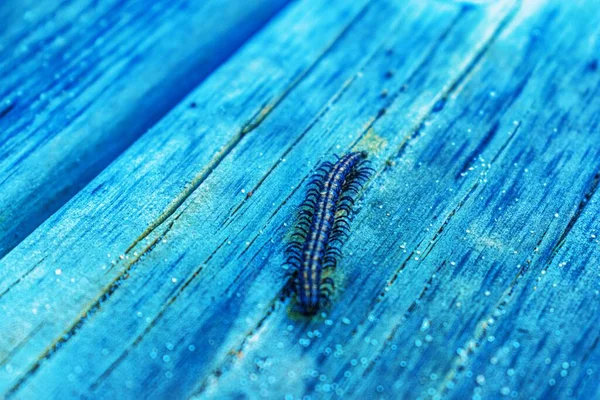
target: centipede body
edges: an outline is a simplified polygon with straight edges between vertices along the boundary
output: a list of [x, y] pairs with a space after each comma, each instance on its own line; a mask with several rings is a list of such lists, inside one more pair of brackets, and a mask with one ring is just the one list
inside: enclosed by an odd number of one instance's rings
[[324, 271], [334, 268], [341, 253], [339, 245], [346, 235], [349, 228], [348, 220], [354, 201], [353, 195], [359, 191], [363, 182], [367, 179], [371, 171], [365, 164], [366, 152], [353, 152], [342, 157], [334, 164], [326, 162], [321, 165], [312, 180], [301, 210], [294, 241], [290, 244], [288, 261], [294, 268], [294, 288], [299, 311], [306, 315], [314, 315], [323, 303], [327, 302], [334, 286], [334, 280], [330, 277], [323, 278]]

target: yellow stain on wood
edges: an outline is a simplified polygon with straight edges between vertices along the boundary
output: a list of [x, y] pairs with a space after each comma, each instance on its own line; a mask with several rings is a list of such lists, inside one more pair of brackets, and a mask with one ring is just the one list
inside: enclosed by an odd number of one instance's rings
[[356, 145], [354, 151], [368, 151], [369, 157], [380, 152], [387, 147], [388, 143], [387, 139], [377, 134], [373, 128], [371, 127]]
[[253, 130], [262, 123], [262, 122], [273, 109], [277, 104], [277, 102], [274, 103], [272, 102], [263, 107], [255, 118], [244, 126], [241, 131], [242, 136], [248, 133]]

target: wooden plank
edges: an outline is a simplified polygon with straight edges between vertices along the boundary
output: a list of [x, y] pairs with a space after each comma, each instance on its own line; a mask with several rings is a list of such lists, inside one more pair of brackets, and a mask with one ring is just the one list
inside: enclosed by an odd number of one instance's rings
[[[105, 290], [106, 298], [93, 305], [87, 319], [76, 319], [65, 336], [17, 388], [19, 395], [34, 394], [51, 387], [66, 393], [89, 390], [108, 396], [159, 395], [184, 395], [202, 384], [207, 373], [227, 359], [229, 350], [238, 347], [268, 312], [285, 280], [281, 266], [283, 240], [294, 212], [303, 195], [298, 187], [318, 160], [336, 150], [349, 148], [358, 140], [375, 154], [382, 153], [378, 166], [413, 134], [413, 129], [469, 72], [510, 14], [511, 4], [501, 3], [489, 10], [466, 10], [451, 4], [414, 2], [400, 5], [377, 2], [340, 42], [252, 133], [243, 138], [174, 214], [130, 251], [129, 256], [136, 256], [120, 270], [128, 275]], [[367, 51], [358, 51], [353, 47], [366, 42], [356, 40], [375, 27], [386, 27]], [[5, 305], [14, 304], [27, 289], [25, 279], [9, 291]], [[375, 133], [369, 129], [376, 120], [391, 124], [390, 129]], [[398, 7], [404, 8], [397, 27], [382, 22], [382, 18], [396, 18]], [[369, 54], [378, 48], [388, 32], [394, 33], [371, 59]], [[318, 93], [323, 97], [317, 105], [305, 100]], [[54, 283], [46, 277], [43, 297]], [[382, 109], [393, 104], [395, 112], [389, 116]], [[65, 374], [73, 378], [74, 384], [64, 383]], [[355, 62], [347, 64], [351, 55], [361, 55]], [[37, 340], [28, 341], [23, 345], [31, 349]], [[148, 367], [142, 369], [130, 367], [141, 362]], [[101, 331], [114, 333], [109, 336], [97, 334]], [[383, 89], [388, 89], [388, 97], [382, 96]], [[247, 170], [240, 176], [239, 165]], [[70, 252], [80, 252], [75, 245]]]
[[195, 1], [158, 1], [149, 6], [144, 2], [131, 2], [78, 0], [62, 2], [48, 1], [33, 5], [10, 2], [11, 8], [2, 6], [0, 14], [7, 29], [0, 41], [0, 223], [0, 258], [4, 255], [87, 183], [229, 56], [283, 6], [285, 0], [262, 0], [242, 3], [228, 0]]
[[[592, 134], [597, 128], [598, 76], [594, 74], [594, 44], [598, 34], [592, 2], [567, 5], [552, 2], [538, 11], [526, 2], [517, 21], [484, 53], [497, 26], [484, 19], [486, 34], [472, 30], [472, 41], [481, 34], [479, 51], [467, 52], [473, 42], [460, 40], [473, 28], [473, 19], [454, 20], [448, 31], [422, 28], [432, 36], [449, 31], [428, 53], [398, 33], [397, 42], [423, 52], [385, 81], [381, 78], [399, 59], [378, 53], [361, 71], [317, 116], [306, 133], [300, 129], [310, 110], [298, 107], [325, 74], [308, 75], [255, 131], [243, 138], [175, 214], [149, 236], [156, 246], [141, 243], [128, 254], [148, 249], [98, 308], [78, 325], [21, 387], [19, 394], [34, 394], [63, 384], [62, 393], [81, 393], [78, 387], [102, 373], [100, 383], [90, 384], [97, 393], [186, 393], [193, 374], [198, 396], [313, 394], [326, 397], [345, 392], [366, 398], [415, 396], [488, 397], [514, 393], [523, 397], [573, 395], [592, 399], [597, 392], [597, 372], [592, 368], [598, 361], [596, 324], [599, 299], [588, 289], [596, 276], [583, 256], [591, 247], [581, 234], [590, 232], [597, 206], [584, 200], [595, 192], [598, 142]], [[340, 268], [341, 287], [329, 316], [310, 323], [291, 319], [276, 293], [285, 279], [280, 268], [285, 237], [303, 191], [295, 188], [316, 161], [340, 146], [341, 153], [359, 139], [358, 148], [369, 147], [381, 172], [368, 187]], [[556, 293], [551, 271], [573, 271], [565, 280], [579, 290], [554, 307], [574, 314], [552, 316], [547, 304]], [[62, 228], [82, 210], [67, 209], [57, 220]], [[388, 87], [392, 100], [376, 103], [381, 87]], [[561, 264], [568, 258], [581, 258], [571, 269]], [[396, 96], [409, 75], [407, 95]], [[92, 260], [74, 245], [70, 247], [83, 260]], [[556, 377], [554, 386], [544, 381], [546, 372]], [[453, 6], [438, 14], [451, 20]], [[431, 26], [436, 24], [436, 15], [427, 8]], [[532, 317], [548, 325], [540, 332]], [[530, 368], [538, 372], [529, 379], [522, 378]], [[248, 168], [247, 176], [241, 177], [236, 166]], [[207, 380], [205, 371], [214, 368], [215, 375]], [[242, 192], [257, 187], [247, 199]], [[31, 288], [44, 287], [41, 278]], [[584, 31], [589, 40], [576, 40]], [[566, 22], [580, 21], [576, 29]], [[30, 242], [29, 250], [42, 251]], [[337, 55], [348, 44], [340, 43]]]
[[569, 233], [555, 248], [548, 259], [534, 271], [523, 277], [518, 287], [512, 292], [494, 309], [492, 319], [500, 319], [500, 323], [489, 324], [485, 332], [487, 336], [477, 354], [465, 360], [454, 393], [476, 393], [482, 398], [513, 392], [519, 395], [530, 393], [539, 399], [564, 397], [583, 398], [598, 398], [600, 394], [599, 378], [600, 352], [597, 347], [600, 339], [597, 329], [600, 306], [600, 292], [598, 284], [598, 242], [596, 238], [599, 228], [597, 215], [600, 211], [597, 190], [583, 200]]
[[[378, 43], [356, 41], [353, 55], [342, 54], [349, 68], [347, 73], [336, 74], [341, 55], [327, 56], [350, 29], [355, 29], [352, 39], [370, 32], [378, 39], [392, 27], [353, 26], [363, 15], [366, 2], [330, 2], [312, 1], [302, 3], [286, 10], [276, 23], [260, 34], [227, 64], [214, 74], [156, 129], [145, 135], [118, 161], [18, 247], [0, 261], [0, 308], [4, 314], [0, 342], [0, 392], [4, 393], [37, 368], [58, 345], [64, 333], [76, 327], [94, 304], [112, 290], [139, 256], [134, 247], [147, 245], [154, 239], [148, 236], [170, 216], [242, 138], [255, 128], [304, 76], [319, 65], [319, 72], [313, 73], [313, 81], [327, 77], [322, 84], [322, 99], [313, 98], [309, 109], [318, 109], [350, 77]], [[392, 7], [386, 1], [376, 7], [384, 10]], [[50, 240], [45, 248], [38, 247], [43, 238]], [[125, 181], [128, 189], [123, 191]]]
[[[322, 321], [301, 324], [292, 322], [282, 306], [274, 309], [197, 395], [201, 398], [226, 393], [233, 396], [257, 392], [273, 396], [313, 394], [319, 396], [347, 395], [357, 398], [414, 398], [419, 397], [490, 398], [508, 395], [523, 398], [559, 398], [570, 395], [580, 398], [594, 398], [597, 393], [597, 371], [591, 366], [598, 358], [597, 312], [600, 304], [590, 283], [592, 271], [576, 286], [589, 288], [578, 295], [562, 294], [562, 308], [573, 312], [531, 321], [531, 316], [550, 312], [546, 299], [523, 301], [549, 268], [566, 260], [558, 253], [570, 236], [597, 187], [598, 138], [592, 134], [598, 129], [598, 76], [593, 68], [598, 21], [593, 2], [565, 5], [552, 1], [532, 16], [529, 6], [490, 50], [471, 78], [449, 100], [445, 108], [425, 125], [416, 140], [395, 159], [396, 165], [379, 176], [367, 193], [351, 237], [344, 249], [343, 271], [344, 287], [329, 315]], [[524, 335], [510, 322], [524, 306], [530, 312], [516, 322], [527, 330], [528, 343], [513, 344]], [[571, 257], [582, 257], [591, 247], [576, 235], [572, 240], [579, 243]], [[548, 381], [562, 370], [566, 359], [569, 371], [561, 384], [550, 385]], [[584, 300], [591, 301], [588, 309], [574, 312]], [[540, 332], [531, 328], [541, 322], [550, 324]], [[490, 360], [494, 356], [502, 360], [498, 368]], [[580, 21], [576, 29], [569, 29], [573, 20]], [[380, 133], [386, 127], [375, 125], [374, 130]], [[589, 41], [578, 40], [583, 32]], [[581, 267], [594, 265], [581, 261]], [[590, 233], [585, 224], [580, 230]]]
[[[599, 339], [597, 333], [588, 335], [590, 324], [583, 331], [577, 315], [561, 315], [561, 323], [547, 326], [548, 331], [565, 330], [562, 337], [553, 337], [536, 330], [528, 354], [524, 354], [509, 340], [512, 351], [520, 360], [512, 372], [490, 364], [492, 355], [485, 350], [488, 345], [497, 346], [496, 329], [510, 329], [530, 289], [551, 263], [560, 263], [556, 255], [586, 207], [586, 199], [596, 191], [599, 153], [597, 130], [600, 121], [597, 114], [599, 78], [591, 69], [597, 48], [594, 42], [599, 37], [597, 4], [593, 2], [563, 3], [550, 1], [541, 9], [529, 9], [534, 3], [525, 3], [522, 19], [515, 21], [515, 32], [498, 42], [501, 59], [490, 51], [490, 59], [463, 92], [474, 91], [492, 81], [486, 89], [497, 98], [520, 96], [501, 117], [498, 133], [509, 128], [511, 120], [520, 121], [517, 135], [485, 176], [484, 185], [477, 188], [461, 206], [434, 245], [424, 250], [417, 268], [430, 267], [429, 280], [420, 272], [415, 273], [422, 278], [421, 294], [413, 296], [414, 306], [403, 293], [380, 308], [407, 310], [394, 327], [378, 337], [383, 349], [375, 366], [361, 377], [373, 383], [360, 389], [356, 394], [376, 393], [377, 385], [382, 385], [389, 396], [442, 394], [451, 398], [515, 396], [522, 398], [564, 398], [573, 390], [576, 398], [595, 398], [598, 376], [589, 376], [584, 364], [570, 369], [571, 377], [555, 387], [547, 384], [559, 361], [547, 366], [545, 356], [536, 350], [564, 347], [563, 354], [578, 363], [594, 353], [592, 344]], [[517, 86], [503, 90], [498, 84], [504, 75], [512, 75]], [[580, 297], [564, 292], [564, 305], [579, 303]], [[405, 360], [407, 367], [383, 368], [392, 360]], [[544, 314], [545, 304], [531, 298], [529, 305]], [[402, 290], [416, 281], [407, 276], [399, 282]], [[470, 366], [472, 358], [487, 366], [486, 370]], [[589, 305], [592, 313], [599, 307], [598, 299]], [[473, 104], [468, 95], [458, 105]], [[361, 339], [373, 335], [366, 326]], [[390, 311], [375, 317], [384, 322]], [[374, 378], [385, 370], [389, 377]], [[421, 385], [410, 385], [416, 378]], [[582, 42], [580, 34], [591, 40]], [[572, 323], [572, 330], [564, 327]], [[447, 266], [453, 260], [458, 264]]]

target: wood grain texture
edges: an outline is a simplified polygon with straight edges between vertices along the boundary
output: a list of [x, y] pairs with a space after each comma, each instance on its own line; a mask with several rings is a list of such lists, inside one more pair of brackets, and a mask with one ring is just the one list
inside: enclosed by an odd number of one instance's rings
[[[100, 302], [116, 288], [143, 251], [136, 251], [137, 247], [150, 247], [154, 238], [149, 236], [166, 218], [174, 213], [181, 204], [243, 137], [253, 130], [305, 75], [314, 68], [361, 15], [366, 2], [339, 2], [333, 7], [325, 2], [308, 2], [285, 13], [279, 22], [251, 43], [218, 73], [212, 76], [165, 121], [163, 127], [149, 132], [122, 158], [68, 205], [57, 213], [28, 240], [0, 261], [0, 303], [4, 313], [2, 343], [2, 391], [9, 390], [40, 364], [60, 343], [64, 335], [77, 327], [87, 314], [98, 308]], [[339, 74], [323, 84], [329, 91], [336, 90], [349, 76]], [[363, 59], [363, 43], [356, 41], [354, 64]], [[35, 250], [43, 238], [51, 239], [45, 251]], [[331, 64], [323, 63], [325, 72], [336, 67], [339, 57]], [[121, 184], [129, 181], [129, 193], [123, 193]], [[34, 286], [40, 297], [28, 295]], [[308, 35], [317, 37], [313, 42], [305, 42]], [[79, 252], [69, 248], [81, 244]], [[59, 317], [49, 310], [61, 310]], [[269, 51], [265, 51], [263, 43], [269, 43]], [[25, 318], [20, 310], [30, 310]], [[311, 107], [321, 107], [318, 102]]]
[[[499, 2], [484, 7], [466, 6], [453, 2], [451, 1], [301, 2], [289, 8], [63, 208], [0, 262], [0, 307], [5, 317], [0, 328], [0, 393], [16, 398], [55, 397], [335, 398], [598, 398], [599, 351], [598, 220], [600, 77], [597, 58], [600, 34], [599, 7], [594, 0]], [[351, 150], [367, 150], [377, 172], [364, 188], [336, 276], [338, 289], [331, 308], [318, 318], [308, 319], [289, 313], [289, 300], [281, 297], [286, 278], [284, 251], [311, 172], [319, 162]]]
[[[304, 196], [292, 182], [301, 182], [318, 160], [340, 146], [345, 148], [360, 140], [375, 154], [380, 147], [391, 153], [413, 133], [411, 127], [440, 100], [446, 90], [455, 87], [496, 34], [511, 9], [510, 5], [483, 11], [463, 9], [454, 5], [402, 4], [403, 14], [398, 13], [399, 3], [376, 2], [366, 9], [333, 47], [261, 124], [243, 138], [191, 195], [182, 206], [140, 242], [122, 240], [120, 252], [132, 247], [121, 263], [106, 272], [100, 269], [108, 248], [91, 258], [89, 248], [73, 249], [61, 258], [67, 262], [45, 259], [0, 299], [11, 305], [34, 284], [44, 286], [36, 303], [52, 300], [56, 308], [74, 311], [57, 320], [51, 312], [40, 321], [39, 312], [26, 320], [15, 312], [13, 322], [21, 327], [29, 322], [30, 328], [16, 347], [18, 354], [6, 361], [15, 365], [20, 356], [31, 362], [36, 349], [48, 344], [48, 338], [66, 329], [65, 339], [59, 336], [30, 372], [33, 379], [18, 380], [15, 390], [32, 393], [50, 386], [62, 390], [86, 390], [85, 385], [49, 385], [63, 380], [64, 374], [46, 365], [75, 359], [87, 365], [73, 365], [73, 375], [81, 369], [89, 389], [105, 395], [123, 393], [123, 387], [130, 388], [131, 393], [190, 393], [197, 378], [218, 367], [230, 349], [238, 346], [269, 309], [274, 287], [284, 285], [279, 255], [286, 229], [282, 224], [294, 214], [294, 205]], [[89, 287], [74, 285], [68, 279], [84, 265], [92, 264], [105, 282], [110, 282], [93, 298]], [[152, 358], [154, 348], [171, 347], [184, 338], [193, 322], [196, 351], [190, 353], [188, 344], [170, 358], [161, 353]], [[383, 119], [407, 126], [403, 134], [391, 128], [385, 136], [379, 137], [369, 128], [376, 120]], [[60, 217], [71, 223], [82, 214], [74, 208], [45, 225], [62, 232]], [[171, 379], [164, 366], [181, 365], [189, 378]], [[403, 122], [381, 110], [392, 103], [406, 112]], [[74, 265], [72, 273], [63, 268], [58, 283], [49, 265]], [[118, 329], [125, 333], [108, 337], [85, 334], [99, 331]], [[98, 358], [97, 339], [104, 341], [102, 348], [109, 352], [101, 364]], [[7, 258], [33, 253], [24, 243]], [[360, 41], [366, 32], [378, 32], [379, 41]], [[252, 291], [248, 289], [266, 279], [270, 290]], [[256, 213], [247, 211], [256, 206], [272, 208], [276, 213]], [[110, 352], [127, 336], [130, 349]], [[92, 305], [74, 314], [84, 298], [93, 300]], [[155, 361], [137, 372], [129, 366], [140, 362]], [[265, 266], [265, 251], [276, 252], [276, 256]], [[233, 174], [238, 164], [248, 168], [245, 175]], [[24, 273], [43, 257], [41, 252], [33, 264], [22, 263]], [[89, 207], [89, 194], [81, 194], [82, 203]], [[230, 284], [239, 295], [230, 300]], [[244, 261], [230, 262], [241, 251]], [[114, 312], [125, 311], [124, 319], [116, 319]], [[409, 42], [414, 52], [400, 51]], [[387, 25], [381, 21], [388, 14], [392, 19]], [[205, 290], [216, 282], [218, 291]], [[148, 202], [148, 194], [134, 196]], [[221, 316], [219, 324], [214, 324], [213, 316]], [[115, 165], [114, 171], [120, 173], [123, 165]], [[177, 326], [174, 321], [186, 322], [186, 327]], [[385, 88], [391, 94], [387, 97], [380, 95]], [[265, 234], [257, 236], [257, 227], [261, 227]], [[118, 326], [106, 328], [113, 320]], [[240, 232], [234, 241], [231, 232]], [[251, 267], [239, 270], [240, 263]], [[176, 299], [181, 306], [171, 308]], [[158, 285], [148, 286], [149, 278]], [[23, 369], [13, 376], [22, 377]], [[99, 193], [91, 187], [87, 193]], [[43, 329], [35, 330], [43, 320]], [[36, 271], [46, 271], [41, 278]], [[89, 356], [76, 356], [81, 351]]]
[[0, 42], [0, 258], [78, 191], [230, 55], [284, 5], [285, 0], [259, 0], [241, 3], [227, 0], [193, 1], [156, 1], [150, 6], [144, 1], [129, 2], [76, 0], [60, 2], [48, 1], [31, 4], [27, 1], [9, 2], [0, 6], [0, 20], [5, 30]]

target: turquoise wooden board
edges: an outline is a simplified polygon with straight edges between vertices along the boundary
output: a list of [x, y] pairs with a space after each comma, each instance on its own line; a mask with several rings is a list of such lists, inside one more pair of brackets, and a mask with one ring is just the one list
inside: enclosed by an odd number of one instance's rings
[[[25, 242], [2, 260], [1, 298], [7, 300], [11, 297], [30, 310], [29, 321], [15, 308], [5, 303], [4, 329], [2, 359], [4, 377], [0, 381], [9, 390], [55, 346], [48, 347], [48, 341], [58, 340], [88, 310], [80, 308], [83, 301], [89, 307], [99, 300], [130, 267], [129, 258], [138, 258], [138, 253], [132, 249], [138, 241], [145, 246], [150, 242], [142, 239], [158, 227], [205, 178], [216, 163], [278, 104], [296, 84], [331, 48], [362, 11], [365, 3], [341, 3], [336, 7], [320, 2], [311, 2], [302, 7], [292, 8], [277, 25], [263, 34], [255, 44], [249, 44], [236, 58], [240, 61], [224, 66], [222, 74], [213, 76], [184, 102], [171, 120], [173, 125], [155, 134], [145, 135], [138, 143], [150, 141], [149, 145], [138, 148], [132, 157], [113, 169], [114, 174], [101, 175], [94, 187], [89, 187], [89, 196], [102, 197], [91, 203], [88, 198], [71, 202], [73, 216], [86, 214], [90, 211], [97, 216], [105, 215], [104, 223], [93, 217], [86, 223], [78, 218], [68, 218], [71, 228], [59, 227], [52, 219], [61, 219], [65, 208], [55, 214], [45, 225], [57, 228], [52, 235], [58, 241], [49, 247], [46, 255], [27, 247]], [[37, 329], [39, 322], [35, 322], [48, 301], [67, 311], [61, 322], [53, 317], [48, 331]], [[69, 250], [67, 242], [90, 243], [92, 239], [114, 244], [108, 247], [98, 246], [93, 255], [89, 246], [83, 246], [79, 254]], [[141, 191], [136, 193], [136, 185], [130, 186], [133, 192], [125, 202], [119, 187], [123, 176], [137, 182]], [[30, 287], [45, 285], [47, 290], [39, 291], [43, 298], [36, 299], [20, 294], [20, 288]], [[80, 280], [73, 276], [56, 282], [58, 268], [62, 277], [67, 275], [66, 265], [82, 266]], [[24, 264], [16, 266], [13, 257], [21, 258], [25, 253], [34, 264], [47, 261], [35, 271]], [[23, 351], [22, 343], [33, 333], [40, 335], [30, 351]], [[319, 33], [318, 39], [306, 46], [302, 35], [293, 32]], [[62, 298], [66, 303], [60, 306], [55, 301], [57, 295], [67, 294], [59, 282], [76, 291]], [[82, 257], [91, 257], [94, 267], [88, 268], [82, 265]], [[345, 78], [340, 76], [329, 84], [336, 89]], [[261, 80], [253, 74], [244, 76], [243, 71], [261, 71]], [[196, 120], [199, 110], [208, 118], [203, 122]], [[270, 43], [272, 50], [265, 53], [262, 40]], [[221, 123], [215, 125], [211, 116], [219, 115]], [[81, 234], [63, 236], [72, 229], [76, 229]], [[36, 276], [46, 283], [29, 281]], [[32, 244], [40, 241], [34, 235], [30, 239]], [[64, 252], [55, 251], [59, 242]], [[110, 209], [101, 208], [104, 203], [112, 205]], [[132, 214], [140, 218], [136, 221], [130, 219]], [[179, 179], [171, 181], [169, 177], [177, 175]], [[162, 153], [151, 161], [156, 151]], [[182, 134], [173, 136], [173, 130]], [[223, 92], [231, 93], [224, 98]], [[151, 171], [153, 178], [146, 176]], [[95, 272], [95, 277], [86, 274]]]
[[[564, 13], [561, 20], [548, 24], [553, 12], [541, 12], [532, 18], [524, 10], [489, 49], [486, 59], [449, 100], [444, 109], [427, 121], [411, 146], [405, 148], [380, 183], [376, 178], [372, 195], [367, 194], [344, 252], [358, 258], [344, 261], [343, 273], [346, 283], [336, 306], [323, 322], [297, 328], [282, 307], [275, 309], [197, 393], [200, 398], [226, 393], [300, 396], [307, 392], [327, 397], [340, 395], [359, 398], [415, 398], [419, 397], [492, 398], [507, 395], [522, 398], [597, 397], [597, 370], [593, 360], [598, 333], [590, 334], [597, 320], [598, 300], [587, 304], [584, 318], [573, 314], [572, 330], [566, 329], [569, 319], [563, 314], [539, 336], [531, 329], [528, 355], [519, 353], [512, 337], [498, 353], [524, 357], [520, 368], [497, 355], [478, 350], [502, 339], [489, 331], [506, 321], [505, 335], [514, 332], [503, 307], [522, 287], [522, 279], [539, 280], [561, 243], [562, 237], [571, 233], [597, 186], [596, 168], [585, 168], [590, 161], [599, 159], [594, 134], [598, 121], [593, 100], [598, 77], [582, 80], [580, 74], [588, 74], [595, 41], [580, 43], [573, 37], [554, 42], [543, 40], [538, 29], [548, 25], [557, 29], [573, 18], [587, 23], [579, 28], [594, 30], [594, 19], [581, 16], [591, 10], [585, 7]], [[589, 104], [589, 112], [568, 117], [557, 111], [558, 105]], [[577, 308], [581, 300], [574, 294], [571, 300], [563, 299], [564, 307]], [[586, 299], [594, 298], [597, 289], [587, 279]], [[571, 370], [556, 386], [565, 359]], [[560, 80], [554, 74], [559, 67], [573, 72]], [[524, 49], [520, 52], [505, 53], [506, 46]], [[560, 60], [556, 55], [569, 53], [574, 57]], [[530, 365], [537, 365], [536, 375], [529, 375]], [[475, 356], [479, 362], [476, 368], [468, 369]], [[539, 91], [555, 85], [563, 90]], [[516, 314], [522, 303], [516, 300], [513, 309]], [[573, 344], [557, 351], [567, 339]], [[384, 235], [388, 229], [396, 233], [391, 237]], [[542, 358], [536, 350], [545, 347]], [[561, 182], [569, 181], [567, 192]], [[498, 366], [498, 359], [503, 360], [504, 368]], [[589, 210], [591, 219], [598, 214]]]
[[[174, 109], [0, 262], [0, 392], [10, 398], [385, 398], [598, 398], [598, 312], [600, 304], [597, 267], [597, 199], [599, 144], [598, 5], [593, 1], [498, 1], [479, 6], [456, 1], [366, 1], [360, 2], [299, 2], [289, 6]], [[292, 300], [282, 295], [287, 277], [283, 254], [311, 173], [320, 162], [352, 150], [366, 150], [376, 172], [360, 194], [338, 269], [332, 306], [311, 320], [290, 312]]]
[[5, 254], [62, 205], [197, 85], [284, 5], [284, 0], [259, 0], [243, 3], [225, 0], [195, 1], [154, 1], [150, 7], [145, 1], [118, 2], [82, 0], [63, 2], [56, 6], [52, 0], [33, 6], [19, 0], [2, 5], [0, 17], [7, 27], [4, 37], [0, 37], [0, 257]]

